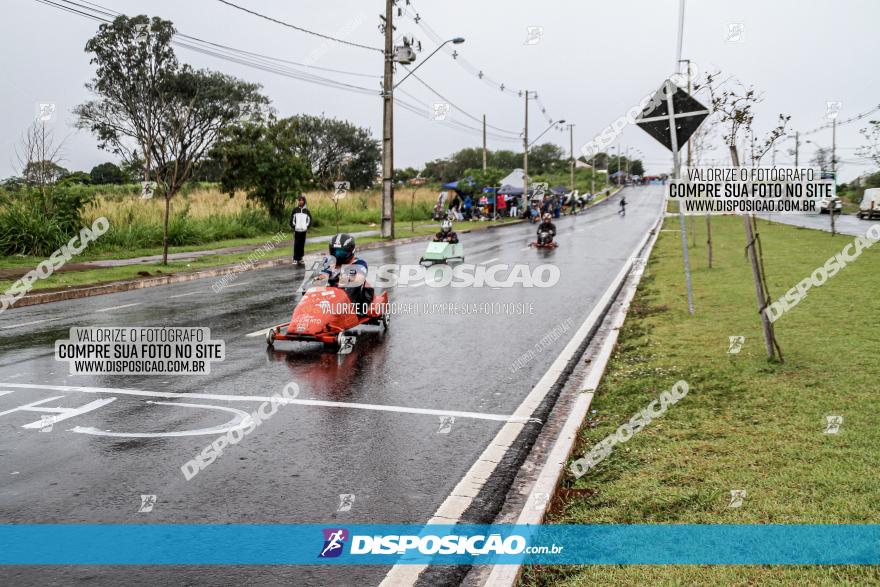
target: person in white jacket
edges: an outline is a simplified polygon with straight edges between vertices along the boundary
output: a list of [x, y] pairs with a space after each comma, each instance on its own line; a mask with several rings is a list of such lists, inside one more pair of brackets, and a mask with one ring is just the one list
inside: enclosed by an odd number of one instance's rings
[[298, 199], [298, 206], [293, 209], [289, 223], [294, 235], [293, 242], [293, 265], [304, 264], [303, 258], [307, 232], [312, 220], [311, 214], [307, 207], [306, 198], [301, 195]]

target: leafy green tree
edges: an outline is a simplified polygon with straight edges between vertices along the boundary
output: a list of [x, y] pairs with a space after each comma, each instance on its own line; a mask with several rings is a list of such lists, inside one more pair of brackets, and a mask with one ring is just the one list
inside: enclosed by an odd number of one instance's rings
[[508, 173], [514, 169], [522, 167], [523, 161], [523, 156], [522, 152], [516, 152], [508, 150], [489, 151], [487, 159], [489, 166], [504, 170]]
[[395, 169], [395, 180], [402, 182], [407, 182], [419, 176], [419, 170], [412, 167], [408, 167], [404, 169]]
[[212, 157], [222, 162], [220, 181], [222, 191], [231, 195], [237, 190], [245, 191], [248, 198], [260, 202], [274, 218], [281, 219], [284, 215], [286, 203], [297, 196], [311, 178], [310, 166], [297, 152], [298, 138], [293, 127], [288, 124], [271, 121], [267, 124], [246, 123], [228, 128], [211, 151]]
[[643, 164], [641, 160], [636, 159], [630, 162], [629, 170], [632, 175], [636, 175], [641, 176], [645, 173]]
[[120, 184], [125, 182], [125, 176], [121, 169], [115, 164], [111, 162], [105, 162], [92, 168], [90, 173], [91, 183], [96, 184]]
[[195, 181], [216, 183], [220, 182], [223, 171], [223, 162], [209, 155], [209, 156], [198, 163], [193, 172], [191, 180]]
[[120, 165], [120, 170], [122, 171], [124, 178], [124, 183], [134, 183], [142, 181], [144, 178], [144, 172], [146, 165], [145, 160], [141, 157], [139, 153], [135, 152], [129, 160], [123, 160]]
[[348, 181], [353, 189], [362, 189], [372, 186], [378, 173], [381, 152], [379, 141], [373, 138], [369, 128], [358, 127], [346, 121], [307, 115], [300, 115], [280, 120], [276, 123], [294, 138], [294, 151], [304, 160], [308, 162], [315, 186], [325, 189], [332, 189], [334, 181]]
[[71, 172], [60, 178], [58, 183], [64, 185], [90, 185], [92, 182], [92, 176], [88, 173], [81, 171], [74, 172]]
[[500, 180], [507, 175], [503, 170], [489, 166], [484, 172], [481, 168], [466, 169], [463, 175], [464, 178], [471, 177], [474, 183], [474, 191], [479, 192], [485, 187], [498, 187]]
[[78, 126], [92, 131], [99, 138], [99, 146], [129, 161], [139, 155], [144, 157], [148, 179], [155, 179], [165, 200], [163, 231], [163, 263], [167, 264], [168, 232], [171, 199], [191, 176], [194, 168], [217, 139], [222, 129], [239, 121], [252, 119], [261, 115], [269, 101], [259, 93], [259, 87], [224, 74], [179, 65], [171, 45], [175, 30], [171, 22], [141, 15], [134, 17], [121, 16], [100, 26], [97, 34], [86, 43], [86, 50], [93, 55], [91, 63], [97, 67], [95, 77], [86, 87], [98, 98], [77, 106]]
[[70, 173], [67, 169], [52, 161], [48, 160], [42, 160], [40, 161], [32, 161], [26, 164], [22, 172], [22, 175], [28, 185], [38, 186], [53, 184], [66, 175]]
[[547, 174], [562, 170], [569, 165], [569, 160], [562, 148], [557, 145], [550, 143], [545, 143], [529, 149], [529, 174]]

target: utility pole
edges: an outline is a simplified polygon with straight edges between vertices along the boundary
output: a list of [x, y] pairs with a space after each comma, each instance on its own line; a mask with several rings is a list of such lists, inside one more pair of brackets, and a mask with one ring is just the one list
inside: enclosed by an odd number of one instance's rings
[[832, 122], [832, 156], [831, 165], [832, 171], [835, 175], [835, 184], [836, 182], [836, 167], [837, 163], [836, 156], [836, 134], [837, 118], [836, 115]]
[[482, 168], [485, 173], [487, 166], [487, 143], [486, 116], [487, 115], [483, 114], [482, 139], [483, 139], [482, 162]]
[[573, 147], [574, 143], [573, 138], [573, 129], [575, 124], [571, 123], [567, 125], [570, 132], [570, 191], [573, 192], [575, 188], [575, 161]]
[[525, 100], [524, 132], [523, 147], [524, 145], [523, 164], [524, 175], [523, 180], [524, 191], [523, 195], [524, 199], [524, 207], [528, 202], [528, 189], [529, 185], [528, 166], [528, 116], [528, 112], [529, 90], [524, 90]]
[[590, 194], [593, 198], [595, 195], [595, 175], [596, 171], [595, 164], [595, 149], [591, 158], [591, 189]]
[[795, 131], [795, 159], [794, 164], [795, 162], [795, 167], [799, 167], [799, 131]]
[[393, 0], [386, 0], [386, 7], [384, 24], [385, 28], [383, 95], [383, 150], [382, 165], [383, 169], [382, 180], [381, 225], [381, 236], [387, 238], [394, 238], [394, 176], [393, 137], [393, 90], [394, 86], [393, 75], [394, 71], [393, 52], [393, 17], [394, 7]]

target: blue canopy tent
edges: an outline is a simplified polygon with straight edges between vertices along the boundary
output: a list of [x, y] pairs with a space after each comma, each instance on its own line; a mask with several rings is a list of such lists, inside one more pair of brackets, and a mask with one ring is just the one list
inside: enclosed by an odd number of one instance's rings
[[450, 189], [456, 191], [459, 195], [468, 194], [473, 194], [474, 180], [473, 182], [472, 176], [464, 179], [446, 183], [441, 186], [444, 189]]

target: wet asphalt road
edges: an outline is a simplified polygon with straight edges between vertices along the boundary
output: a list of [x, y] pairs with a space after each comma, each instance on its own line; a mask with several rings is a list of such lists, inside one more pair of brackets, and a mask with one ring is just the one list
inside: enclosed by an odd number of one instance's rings
[[[457, 225], [468, 263], [553, 263], [560, 268], [560, 282], [552, 288], [471, 288], [395, 287], [390, 293], [392, 303], [469, 303], [492, 302], [531, 304], [534, 313], [522, 315], [401, 314], [394, 316], [388, 333], [364, 333], [351, 355], [341, 357], [304, 344], [289, 353], [268, 352], [263, 338], [246, 334], [288, 320], [304, 270], [287, 267], [246, 272], [218, 294], [211, 291], [212, 279], [15, 309], [0, 314], [0, 413], [49, 397], [63, 396], [45, 406], [76, 407], [98, 399], [116, 397], [112, 403], [56, 424], [50, 432], [21, 427], [40, 419], [41, 413], [17, 411], [0, 416], [0, 515], [2, 523], [315, 523], [333, 525], [364, 523], [425, 523], [501, 427], [500, 420], [457, 416], [448, 433], [439, 433], [440, 417], [405, 409], [455, 410], [493, 415], [511, 415], [566, 344], [574, 328], [514, 374], [509, 365], [566, 318], [581, 323], [657, 217], [663, 193], [662, 185], [627, 189], [627, 217], [618, 217], [616, 198], [578, 216], [557, 220], [559, 249], [549, 251], [526, 249], [535, 227], [523, 225], [462, 235], [467, 223]], [[54, 341], [68, 337], [70, 326], [210, 326], [212, 337], [225, 340], [227, 357], [205, 376], [73, 376], [54, 357]], [[8, 567], [0, 570], [0, 584], [208, 584], [377, 585], [388, 568], [352, 567]], [[254, 411], [260, 401], [191, 400], [202, 407], [175, 406], [180, 400], [128, 394], [117, 390], [265, 396], [278, 392], [291, 380], [300, 386], [299, 398], [360, 404], [360, 407], [287, 405], [190, 481], [184, 480], [180, 467], [218, 435], [112, 438], [70, 431], [76, 426], [128, 433], [172, 433], [224, 424], [231, 416], [210, 406]], [[369, 264], [416, 263], [426, 244], [421, 242], [364, 252]], [[158, 496], [153, 512], [139, 514], [142, 493]], [[351, 511], [339, 512], [340, 494], [355, 494]], [[90, 392], [46, 389], [38, 386], [81, 386], [101, 389]], [[382, 411], [381, 406], [401, 406], [404, 411]]]
[[[774, 214], [772, 215], [760, 215], [761, 218], [789, 225], [821, 230], [830, 232], [831, 228], [829, 214], [814, 214], [810, 215], [798, 214]], [[836, 216], [835, 223], [835, 228], [838, 233], [854, 236], [864, 235], [871, 225], [880, 222], [880, 220], [862, 220], [853, 215]]]

